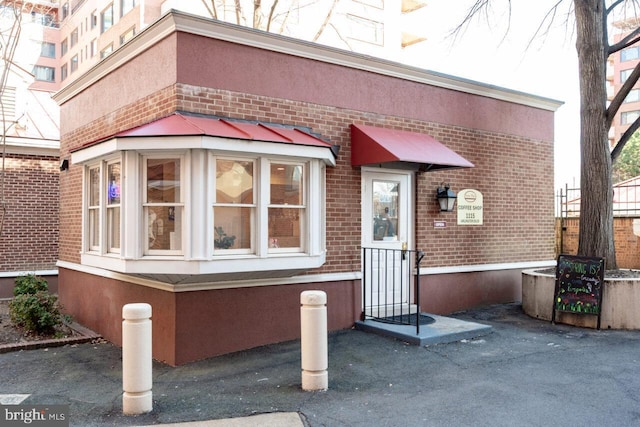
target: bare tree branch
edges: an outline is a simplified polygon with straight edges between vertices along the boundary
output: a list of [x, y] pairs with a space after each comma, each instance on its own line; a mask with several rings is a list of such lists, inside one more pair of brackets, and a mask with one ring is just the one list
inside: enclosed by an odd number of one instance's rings
[[640, 129], [640, 117], [638, 117], [621, 136], [619, 140], [614, 147], [611, 153], [612, 162], [616, 160], [621, 152], [625, 145], [630, 139], [637, 130]]
[[636, 84], [640, 78], [640, 62], [634, 68], [632, 72], [625, 81], [621, 88], [618, 91], [611, 102], [606, 111], [606, 119], [607, 127], [611, 126], [614, 117], [620, 108], [625, 99], [631, 90]]
[[262, 22], [261, 1], [262, 0], [254, 0], [253, 17], [253, 28], [261, 29]]
[[266, 30], [267, 32], [270, 31], [270, 27], [272, 22], [276, 7], [278, 3], [278, 0], [274, 0], [270, 9], [268, 18], [267, 23]]
[[[555, 21], [559, 6], [565, 1], [563, 0], [558, 0], [547, 12], [540, 23], [538, 27], [529, 41], [525, 49], [528, 50], [531, 46], [536, 37], [541, 34], [548, 34], [554, 21]], [[568, 18], [568, 17], [564, 19], [566, 23]], [[542, 30], [544, 26], [544, 32]]]
[[[463, 19], [460, 24], [453, 29], [449, 35], [453, 35], [456, 40], [458, 35], [464, 32], [471, 22], [473, 18], [481, 14], [481, 12], [488, 21], [488, 7], [490, 3], [490, 0], [476, 0], [474, 4], [469, 8], [466, 15]], [[510, 6], [510, 0], [509, 1]]]
[[333, 3], [328, 11], [324, 21], [320, 27], [318, 31], [312, 40], [314, 42], [316, 42], [319, 38], [325, 29], [331, 18], [333, 12], [339, 1], [340, 0], [333, 0]]
[[626, 48], [640, 41], [640, 26], [630, 33], [618, 42], [608, 47], [608, 54], [610, 55], [616, 52]]
[[605, 11], [605, 15], [609, 15], [619, 4], [626, 2], [626, 0], [615, 0]]
[[236, 23], [237, 25], [241, 25], [242, 7], [240, 3], [240, 0], [235, 0], [235, 5]]
[[211, 0], [211, 8], [210, 8], [208, 3], [207, 0], [201, 0], [203, 4], [212, 18], [217, 19], [218, 19], [214, 0]]

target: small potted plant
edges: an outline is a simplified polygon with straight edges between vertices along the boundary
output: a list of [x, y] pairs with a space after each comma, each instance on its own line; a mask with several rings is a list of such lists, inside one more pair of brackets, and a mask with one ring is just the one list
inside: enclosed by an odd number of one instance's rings
[[227, 249], [231, 248], [234, 244], [236, 236], [229, 236], [224, 232], [223, 227], [219, 226], [214, 228], [216, 236], [214, 240], [214, 249]]

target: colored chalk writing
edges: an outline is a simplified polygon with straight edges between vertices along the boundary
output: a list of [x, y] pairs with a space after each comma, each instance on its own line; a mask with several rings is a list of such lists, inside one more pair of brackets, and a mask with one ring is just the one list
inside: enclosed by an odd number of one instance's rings
[[605, 267], [603, 258], [559, 255], [556, 270], [556, 279], [554, 307], [556, 311], [599, 315], [601, 310], [602, 293], [604, 280]]

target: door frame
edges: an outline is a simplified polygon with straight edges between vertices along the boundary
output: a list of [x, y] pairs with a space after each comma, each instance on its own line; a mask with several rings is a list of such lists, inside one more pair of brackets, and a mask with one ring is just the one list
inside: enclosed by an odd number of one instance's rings
[[[361, 246], [379, 247], [384, 248], [389, 246], [388, 242], [374, 242], [372, 238], [372, 223], [373, 216], [372, 207], [367, 205], [370, 201], [370, 190], [366, 189], [367, 180], [391, 178], [399, 176], [406, 177], [406, 200], [401, 200], [400, 203], [406, 210], [406, 215], [404, 215], [406, 223], [403, 230], [400, 226], [397, 243], [401, 244], [403, 241], [407, 243], [406, 249], [410, 250], [414, 249], [415, 221], [414, 222], [415, 208], [415, 197], [414, 178], [415, 172], [411, 171], [392, 169], [373, 168], [361, 167]], [[369, 236], [369, 240], [364, 238]]]
[[[411, 171], [393, 169], [367, 168], [362, 167], [361, 174], [361, 246], [376, 249], [393, 249], [399, 251], [403, 249], [414, 250], [414, 244], [415, 224], [414, 220], [415, 210], [415, 173]], [[374, 233], [373, 228], [374, 218], [372, 194], [373, 190], [373, 184], [374, 180], [397, 180], [407, 188], [404, 190], [400, 189], [398, 207], [399, 213], [397, 227], [397, 240], [373, 240]], [[365, 312], [377, 305], [379, 310], [381, 306], [373, 301], [380, 301], [379, 297], [369, 296], [371, 307], [367, 306], [365, 294], [367, 285], [365, 282], [367, 275], [364, 270], [365, 266], [365, 253], [363, 249], [361, 263], [361, 291], [364, 295], [361, 300], [362, 308]], [[388, 305], [384, 307], [391, 307], [392, 313], [399, 307], [401, 311], [406, 307], [411, 306], [415, 297], [413, 290], [413, 274], [410, 272], [410, 282], [406, 302], [400, 302], [399, 306]], [[408, 260], [410, 267], [413, 263], [412, 259]], [[389, 301], [388, 293], [384, 300]], [[407, 246], [402, 246], [405, 241]]]

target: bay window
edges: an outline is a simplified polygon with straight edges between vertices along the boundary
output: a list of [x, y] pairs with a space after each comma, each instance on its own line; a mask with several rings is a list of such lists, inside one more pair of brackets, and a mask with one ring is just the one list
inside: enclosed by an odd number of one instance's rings
[[295, 146], [265, 141], [245, 142], [241, 140], [216, 137], [162, 136], [155, 145], [148, 137], [113, 138], [106, 143], [87, 146], [72, 153], [72, 163], [84, 165], [83, 238], [81, 264], [173, 283], [231, 280], [292, 275], [324, 265], [325, 256], [325, 164], [335, 164], [331, 145]]

